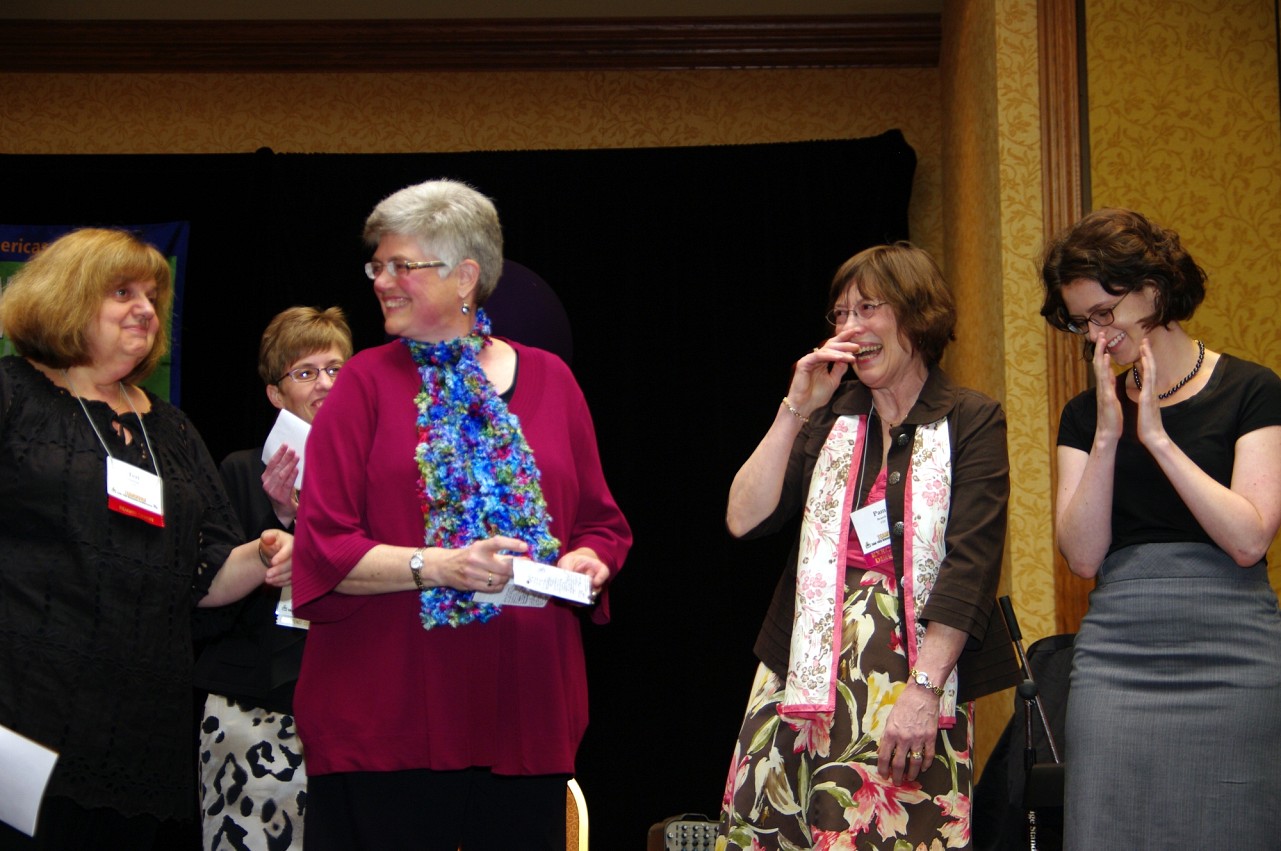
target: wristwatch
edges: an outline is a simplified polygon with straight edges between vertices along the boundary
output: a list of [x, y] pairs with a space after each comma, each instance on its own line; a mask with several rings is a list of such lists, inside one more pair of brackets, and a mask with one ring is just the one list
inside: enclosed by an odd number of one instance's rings
[[909, 672], [909, 679], [916, 684], [934, 692], [936, 696], [943, 696], [945, 689], [934, 684], [927, 673], [912, 668]]
[[417, 548], [411, 555], [409, 559], [409, 567], [418, 592], [426, 591], [421, 574], [423, 566], [423, 558], [424, 548]]

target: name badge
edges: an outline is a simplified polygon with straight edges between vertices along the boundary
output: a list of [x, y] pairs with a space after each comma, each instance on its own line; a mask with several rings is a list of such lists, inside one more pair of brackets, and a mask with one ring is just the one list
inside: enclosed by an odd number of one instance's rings
[[892, 555], [887, 505], [884, 499], [852, 512], [851, 519], [864, 555], [869, 564], [878, 565], [890, 560]]
[[310, 625], [308, 620], [295, 617], [293, 612], [291, 586], [287, 586], [282, 589], [275, 611], [276, 623], [280, 626], [307, 630]]
[[141, 520], [157, 527], [164, 527], [163, 504], [163, 486], [160, 477], [128, 463], [109, 456], [107, 460], [106, 483], [109, 509]]

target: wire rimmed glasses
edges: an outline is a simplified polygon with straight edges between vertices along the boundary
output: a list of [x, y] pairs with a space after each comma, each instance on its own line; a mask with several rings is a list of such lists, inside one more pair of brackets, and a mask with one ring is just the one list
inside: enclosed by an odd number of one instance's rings
[[1106, 327], [1112, 325], [1114, 321], [1114, 311], [1120, 304], [1133, 290], [1129, 290], [1121, 296], [1114, 304], [1109, 307], [1093, 311], [1088, 317], [1076, 316], [1068, 316], [1066, 322], [1066, 330], [1076, 335], [1086, 335], [1089, 331], [1089, 323], [1101, 327]]
[[826, 320], [835, 328], [841, 328], [846, 324], [852, 314], [857, 314], [860, 319], [864, 321], [871, 319], [879, 308], [889, 302], [883, 301], [878, 302], [864, 301], [859, 303], [852, 308], [848, 307], [837, 306], [829, 310], [825, 315]]
[[402, 277], [417, 269], [445, 267], [449, 265], [445, 260], [410, 261], [394, 259], [385, 262], [377, 261], [371, 261], [364, 264], [364, 272], [370, 280], [374, 280], [385, 270], [393, 277]]
[[299, 383], [309, 383], [317, 380], [322, 372], [329, 376], [331, 380], [336, 378], [342, 367], [341, 365], [331, 365], [319, 368], [307, 366], [288, 371], [278, 379], [278, 383], [288, 377]]

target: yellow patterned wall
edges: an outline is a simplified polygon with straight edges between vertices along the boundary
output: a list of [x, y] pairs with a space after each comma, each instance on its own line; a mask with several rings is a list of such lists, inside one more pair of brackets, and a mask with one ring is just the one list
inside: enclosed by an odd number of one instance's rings
[[847, 70], [752, 70], [736, 71], [348, 74], [0, 74], [0, 103], [4, 104], [0, 153], [243, 153], [265, 146], [281, 152], [384, 153], [714, 145], [866, 137], [899, 127], [919, 157], [910, 219], [914, 238], [932, 251], [941, 248], [938, 70], [934, 69], [855, 69]]
[[[1281, 97], [1278, 90], [1277, 2], [1268, 0], [1086, 0], [1086, 20], [1093, 207], [1124, 206], [1138, 209], [1179, 231], [1189, 251], [1209, 275], [1206, 299], [1187, 328], [1212, 348], [1265, 364], [1281, 373], [1281, 199]], [[1274, 544], [1269, 559], [1274, 587], [1281, 587], [1281, 546]]]
[[[1003, 401], [1007, 415], [1012, 485], [1009, 532], [1002, 592], [1010, 594], [1028, 642], [1054, 631], [1054, 602], [1044, 330], [1036, 298], [1035, 255], [1042, 241], [1042, 205], [1036, 0], [954, 0], [945, 6], [943, 51], [940, 63], [944, 81], [943, 203], [949, 278], [958, 295], [958, 339], [949, 349], [945, 366], [962, 385], [975, 387]], [[980, 700], [976, 725], [976, 752], [982, 761], [1000, 735], [1012, 711], [1011, 691]]]

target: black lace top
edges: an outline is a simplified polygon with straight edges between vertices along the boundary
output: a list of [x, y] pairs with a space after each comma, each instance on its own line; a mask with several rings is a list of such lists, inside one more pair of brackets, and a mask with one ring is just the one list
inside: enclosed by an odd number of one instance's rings
[[[147, 813], [162, 817], [187, 815], [194, 797], [190, 613], [242, 535], [216, 469], [201, 438], [183, 412], [155, 397], [143, 418], [164, 485], [164, 528], [107, 509], [104, 450], [78, 401], [19, 357], [0, 358], [0, 723], [60, 752], [48, 794], [69, 797], [85, 807], [108, 807], [128, 815]], [[117, 416], [105, 402], [84, 402], [115, 457], [154, 472], [135, 414]], [[126, 443], [114, 426], [120, 425], [137, 438]]]

